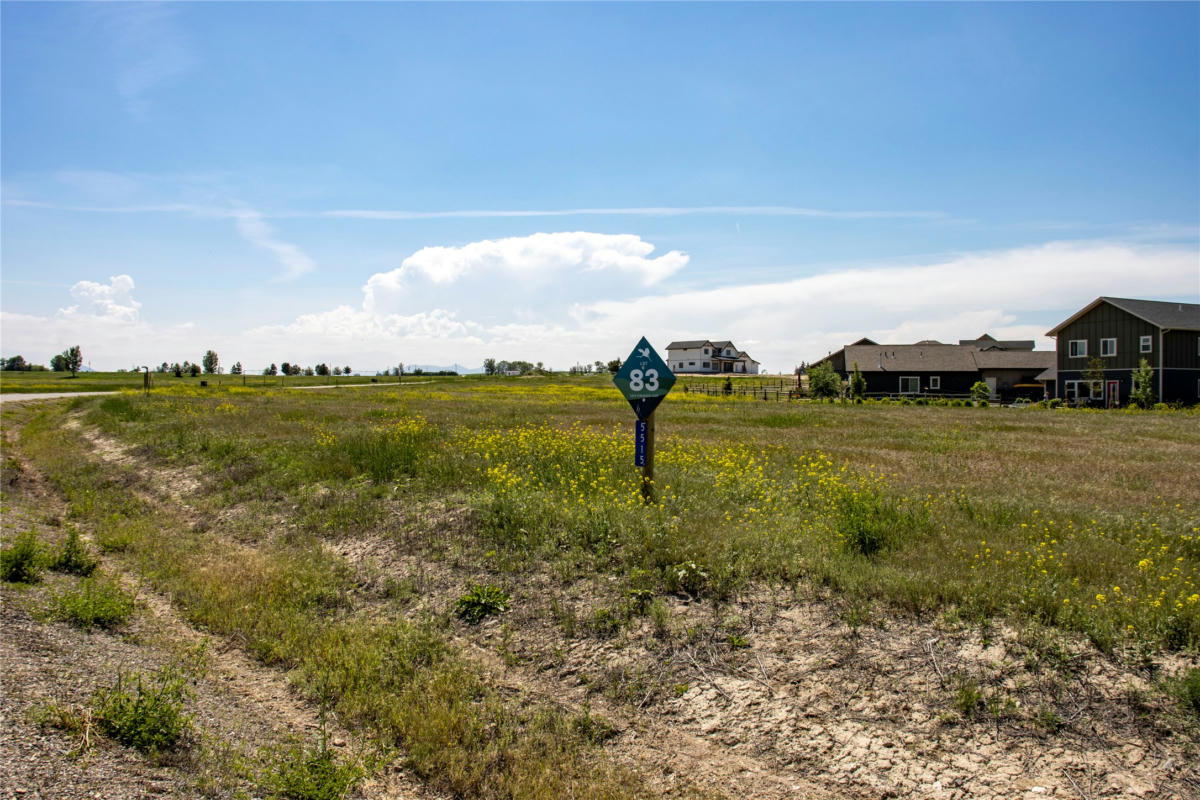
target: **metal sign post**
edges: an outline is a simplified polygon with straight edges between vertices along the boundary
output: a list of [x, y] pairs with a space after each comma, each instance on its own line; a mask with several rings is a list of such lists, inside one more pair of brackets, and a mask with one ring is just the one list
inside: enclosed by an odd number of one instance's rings
[[654, 412], [676, 381], [676, 376], [643, 336], [612, 380], [630, 404], [638, 418], [635, 429], [635, 466], [642, 466], [642, 496], [645, 503], [653, 503], [654, 453], [655, 428]]

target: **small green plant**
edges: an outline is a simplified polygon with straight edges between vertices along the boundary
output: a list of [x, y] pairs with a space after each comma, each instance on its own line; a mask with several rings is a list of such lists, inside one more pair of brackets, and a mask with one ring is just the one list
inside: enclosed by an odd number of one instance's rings
[[659, 638], [666, 638], [670, 635], [672, 627], [672, 615], [669, 606], [660, 597], [652, 602], [649, 609], [649, 613], [654, 629], [655, 635]]
[[180, 747], [191, 730], [191, 718], [184, 710], [184, 703], [190, 695], [187, 675], [179, 665], [167, 665], [147, 676], [140, 673], [119, 672], [113, 686], [99, 688], [94, 692], [91, 703], [94, 715], [102, 732], [125, 746], [132, 747], [147, 755], [155, 755], [175, 750]]
[[1173, 692], [1184, 709], [1200, 719], [1200, 667], [1191, 667], [1177, 677], [1174, 682]]
[[41, 581], [42, 561], [41, 546], [34, 531], [30, 530], [16, 536], [12, 545], [0, 551], [0, 578], [7, 582], [32, 584]]
[[954, 695], [954, 705], [964, 719], [972, 719], [983, 705], [983, 693], [978, 683], [970, 679], [962, 679], [959, 683]]
[[687, 595], [693, 598], [698, 597], [707, 587], [709, 580], [709, 574], [702, 566], [693, 561], [687, 561], [676, 565], [667, 571], [666, 582], [669, 588], [678, 593]]
[[66, 538], [49, 565], [51, 569], [58, 572], [77, 575], [85, 577], [90, 576], [99, 564], [99, 559], [92, 555], [86, 546], [81, 540], [77, 529], [70, 527]]
[[499, 587], [492, 585], [474, 584], [468, 592], [459, 597], [456, 603], [456, 614], [465, 621], [472, 624], [478, 623], [487, 617], [505, 612], [510, 608], [510, 596]]
[[1048, 734], [1056, 734], [1065, 726], [1062, 717], [1052, 708], [1044, 705], [1037, 708], [1033, 715], [1033, 721], [1036, 727]]
[[588, 628], [597, 638], [610, 638], [617, 635], [621, 631], [622, 622], [619, 616], [611, 608], [602, 607], [594, 610], [588, 621]]
[[127, 621], [134, 611], [134, 599], [122, 588], [117, 580], [96, 574], [81, 581], [76, 589], [65, 591], [54, 599], [54, 615], [82, 629], [89, 630], [95, 626], [110, 630], [119, 627]]
[[726, 642], [731, 649], [742, 649], [750, 647], [748, 640], [745, 637], [731, 632], [726, 638]]
[[340, 764], [323, 740], [317, 748], [307, 749], [296, 745], [269, 755], [267, 768], [262, 781], [269, 797], [285, 800], [342, 800], [358, 782], [363, 772], [354, 764]]

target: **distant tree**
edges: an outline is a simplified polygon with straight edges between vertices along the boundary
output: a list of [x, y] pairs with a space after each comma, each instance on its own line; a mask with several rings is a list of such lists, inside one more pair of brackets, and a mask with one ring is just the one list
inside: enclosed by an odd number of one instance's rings
[[351, 367], [347, 365], [348, 366], [343, 366], [342, 370], [344, 375], [350, 375], [352, 371], [351, 372]]
[[170, 371], [170, 366], [166, 361], [162, 362], [157, 371], [161, 373], [166, 373]]
[[970, 387], [970, 392], [974, 400], [980, 404], [987, 404], [991, 397], [991, 388], [985, 381], [978, 381]]
[[483, 367], [486, 375], [493, 375], [497, 374], [497, 362], [495, 358], [486, 358], [483, 363]]
[[342, 371], [341, 366], [334, 366], [331, 373], [335, 376], [341, 375]]
[[3, 370], [8, 371], [24, 371], [28, 369], [25, 359], [20, 355], [16, 355], [3, 361]]
[[[314, 376], [314, 369], [311, 367], [304, 367], [302, 371], [304, 376]], [[297, 375], [301, 374], [301, 369], [298, 365], [294, 365], [295, 373], [293, 373]]]
[[594, 365], [595, 371], [598, 373], [602, 371], [606, 368], [604, 363], [599, 360], [595, 360]]
[[57, 354], [51, 358], [50, 365], [52, 370], [57, 372], [61, 371], [65, 371], [68, 369], [65, 355], [61, 354]]
[[176, 378], [182, 377], [183, 371], [183, 366], [177, 362], [171, 366], [171, 371]]
[[[613, 359], [607, 363], [607, 369], [610, 373], [615, 374], [621, 369], [622, 363], [620, 359]], [[539, 370], [540, 368], [540, 361], [539, 363]]]
[[843, 389], [843, 380], [834, 370], [830, 362], [826, 361], [808, 369], [809, 385], [809, 391], [814, 398], [836, 398], [841, 396]]
[[1146, 359], [1141, 357], [1137, 370], [1132, 373], [1132, 389], [1130, 393], [1130, 402], [1140, 408], [1147, 409], [1154, 405], [1156, 397], [1153, 385], [1154, 371]]
[[203, 371], [207, 374], [211, 374], [216, 373], [219, 365], [219, 358], [217, 353], [210, 349], [205, 354], [202, 361], [203, 365]]
[[327, 364], [323, 363], [318, 363], [316, 366], [315, 371], [317, 375], [326, 376], [330, 375], [330, 369]]
[[83, 362], [80, 346], [75, 344], [62, 353], [65, 363], [66, 368], [72, 373], [72, 378], [76, 377], [77, 373]]
[[1088, 366], [1082, 373], [1082, 378], [1089, 383], [1092, 397], [1102, 394], [1103, 382], [1105, 378], [1105, 363], [1103, 359], [1097, 355], [1088, 360]]
[[190, 365], [189, 372], [192, 377], [196, 377], [201, 373], [201, 369], [200, 365], [194, 363]]
[[234, 375], [239, 375], [243, 374], [243, 367], [240, 361], [234, 363], [229, 372]]
[[290, 362], [285, 361], [280, 364], [280, 369], [283, 375], [291, 375], [291, 366]]
[[857, 362], [854, 362], [854, 368], [850, 383], [850, 387], [851, 395], [857, 400], [863, 399], [866, 389], [866, 381], [861, 371]]

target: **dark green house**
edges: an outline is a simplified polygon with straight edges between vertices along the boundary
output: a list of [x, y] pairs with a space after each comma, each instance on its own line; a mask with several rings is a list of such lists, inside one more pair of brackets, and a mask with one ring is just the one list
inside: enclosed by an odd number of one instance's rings
[[1131, 376], [1143, 358], [1153, 368], [1155, 396], [1162, 402], [1200, 403], [1200, 304], [1100, 297], [1046, 334], [1057, 339], [1057, 396], [1071, 402], [1088, 402], [1113, 407], [1127, 404], [1132, 386]]

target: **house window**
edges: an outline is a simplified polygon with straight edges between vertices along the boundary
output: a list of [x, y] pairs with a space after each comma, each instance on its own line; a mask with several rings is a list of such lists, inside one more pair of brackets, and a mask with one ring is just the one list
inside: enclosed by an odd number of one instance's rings
[[1115, 357], [1117, 353], [1117, 338], [1101, 338], [1101, 357]]
[[940, 376], [931, 376], [929, 379], [929, 388], [932, 390], [940, 390]]
[[1069, 358], [1082, 358], [1087, 356], [1087, 339], [1081, 340], [1070, 340], [1069, 345]]
[[688, 362], [688, 366], [694, 367], [696, 364], [696, 362]]
[[1153, 337], [1150, 335], [1144, 335], [1140, 337], [1140, 353], [1148, 353], [1152, 352]]
[[1066, 396], [1068, 400], [1082, 399], [1096, 399], [1098, 400], [1103, 398], [1103, 383], [1099, 381], [1094, 382], [1079, 380], [1077, 381], [1066, 381], [1064, 385]]
[[920, 380], [918, 376], [901, 376], [899, 380], [899, 390], [901, 394], [915, 394], [919, 393]]
[[710, 351], [707, 347], [703, 350], [703, 354], [706, 355], [710, 355]]
[[711, 363], [709, 362], [703, 362], [702, 367], [706, 369], [710, 369], [711, 367]]

